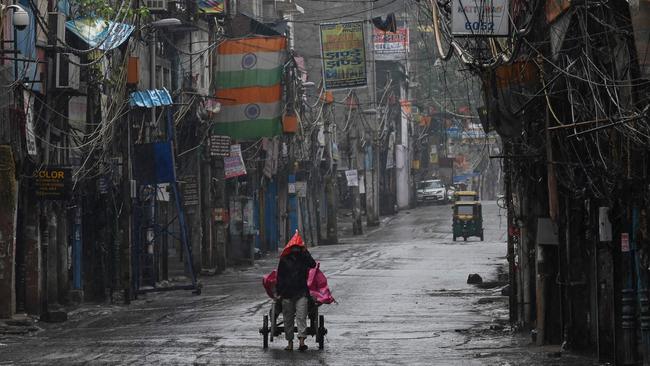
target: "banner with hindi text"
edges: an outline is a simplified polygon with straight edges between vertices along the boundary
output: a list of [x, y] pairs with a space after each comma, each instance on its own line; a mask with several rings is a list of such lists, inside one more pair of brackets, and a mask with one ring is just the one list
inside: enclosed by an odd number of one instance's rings
[[342, 89], [367, 86], [366, 57], [364, 35], [364, 22], [360, 21], [355, 22], [337, 23], [332, 23], [320, 24], [320, 30], [321, 46], [323, 65], [323, 74], [324, 86], [326, 90]]

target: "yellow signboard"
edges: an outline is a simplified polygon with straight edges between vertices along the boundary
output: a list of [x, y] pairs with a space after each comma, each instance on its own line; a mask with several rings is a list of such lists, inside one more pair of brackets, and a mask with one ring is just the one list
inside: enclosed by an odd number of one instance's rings
[[367, 82], [364, 31], [364, 22], [357, 22], [336, 23], [320, 24], [321, 49], [322, 51], [324, 85], [326, 90], [351, 88], [365, 86]]
[[42, 200], [65, 200], [69, 198], [72, 171], [69, 168], [46, 166], [34, 171], [32, 178], [32, 184], [36, 197]]

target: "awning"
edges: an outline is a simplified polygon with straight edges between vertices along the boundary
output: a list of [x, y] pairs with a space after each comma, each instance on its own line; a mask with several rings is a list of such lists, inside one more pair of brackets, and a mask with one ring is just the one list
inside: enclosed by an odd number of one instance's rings
[[137, 106], [138, 107], [148, 108], [164, 106], [173, 104], [172, 98], [168, 91], [164, 87], [163, 89], [147, 90], [141, 91], [137, 91], [130, 94], [129, 103], [131, 107]]
[[124, 43], [135, 29], [134, 25], [109, 21], [98, 18], [81, 18], [74, 20], [66, 21], [66, 28], [79, 37], [91, 47], [95, 47], [104, 51], [113, 49]]

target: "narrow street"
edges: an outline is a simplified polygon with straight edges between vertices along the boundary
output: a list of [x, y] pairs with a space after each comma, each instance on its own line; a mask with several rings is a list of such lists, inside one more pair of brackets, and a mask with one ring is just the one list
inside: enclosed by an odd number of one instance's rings
[[[451, 242], [449, 206], [428, 206], [402, 212], [380, 228], [361, 237], [342, 239], [343, 245], [316, 247], [312, 251], [329, 279], [338, 304], [321, 307], [329, 331], [324, 351], [318, 351], [313, 338], [307, 339], [311, 348], [305, 353], [283, 351], [284, 339], [276, 340], [265, 352], [258, 330], [270, 303], [261, 286], [261, 276], [269, 271], [277, 260], [270, 258], [258, 261], [255, 266], [204, 279], [204, 290], [201, 296], [178, 292], [148, 295], [128, 306], [88, 305], [72, 313], [69, 322], [55, 325], [37, 324], [46, 329], [32, 336], [0, 338], [0, 364], [208, 364], [227, 365], [282, 364], [361, 365], [472, 364], [483, 365], [555, 364], [590, 365], [589, 361], [565, 354], [552, 356], [558, 349], [528, 347], [529, 337], [512, 334], [507, 323], [507, 297], [500, 295], [505, 278], [499, 276], [505, 263], [504, 214], [494, 203], [485, 203], [486, 241]], [[479, 273], [485, 281], [481, 287], [465, 284], [469, 273]]]

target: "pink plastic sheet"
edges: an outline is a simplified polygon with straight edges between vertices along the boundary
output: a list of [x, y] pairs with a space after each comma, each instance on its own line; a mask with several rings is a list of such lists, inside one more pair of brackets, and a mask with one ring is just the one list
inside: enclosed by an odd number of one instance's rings
[[[318, 262], [315, 268], [311, 268], [308, 274], [307, 283], [311, 297], [318, 303], [323, 304], [329, 304], [335, 302], [335, 300], [328, 285], [327, 279], [320, 269], [320, 263]], [[273, 270], [272, 272], [264, 276], [263, 277], [263, 286], [268, 296], [274, 298], [277, 281], [277, 270]]]

